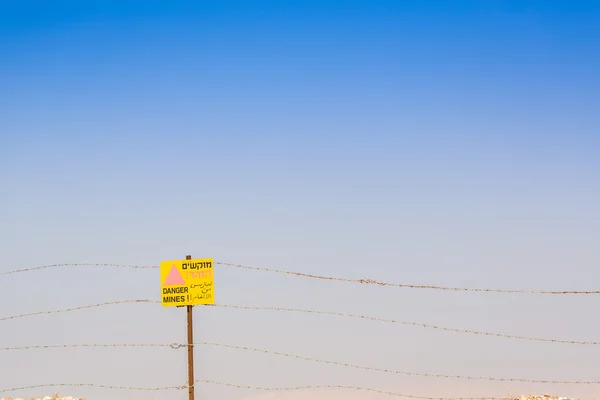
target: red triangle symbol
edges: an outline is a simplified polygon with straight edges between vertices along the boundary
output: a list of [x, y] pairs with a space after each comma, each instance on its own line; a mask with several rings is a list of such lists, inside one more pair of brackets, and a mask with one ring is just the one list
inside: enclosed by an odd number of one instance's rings
[[175, 265], [173, 265], [164, 283], [164, 286], [181, 285], [185, 285], [186, 283]]

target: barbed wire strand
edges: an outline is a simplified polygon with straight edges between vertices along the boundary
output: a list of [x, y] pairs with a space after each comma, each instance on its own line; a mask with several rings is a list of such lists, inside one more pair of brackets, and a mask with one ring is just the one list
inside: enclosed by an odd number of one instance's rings
[[31, 385], [0, 390], [0, 393], [11, 392], [40, 388], [59, 387], [71, 387], [75, 388], [80, 387], [86, 387], [106, 389], [137, 391], [154, 391], [179, 390], [188, 389], [188, 385], [169, 386], [161, 387], [129, 387], [125, 386], [109, 385], [85, 383], [51, 383], [47, 384], [41, 384]]
[[196, 383], [208, 383], [223, 386], [261, 391], [294, 391], [307, 390], [330, 389], [338, 389], [370, 392], [379, 394], [383, 394], [392, 396], [426, 400], [517, 400], [513, 398], [491, 397], [432, 397], [406, 394], [390, 391], [346, 385], [313, 385], [290, 387], [264, 387], [245, 385], [235, 384], [224, 382], [209, 380], [197, 380]]
[[160, 301], [144, 299], [139, 300], [125, 300], [106, 302], [94, 304], [62, 309], [51, 310], [28, 313], [16, 315], [5, 317], [0, 317], [0, 322], [32, 316], [37, 316], [50, 314], [70, 312], [80, 310], [115, 305], [123, 304], [140, 303], [160, 303]]
[[54, 264], [35, 267], [22, 269], [0, 272], [0, 276], [16, 274], [18, 273], [31, 272], [45, 269], [65, 267], [109, 267], [120, 268], [143, 269], [158, 269], [160, 266], [153, 266], [131, 265], [123, 264], [101, 263], [65, 263], [61, 264]]
[[34, 345], [14, 347], [6, 347], [0, 348], [0, 351], [21, 351], [30, 350], [53, 349], [82, 348], [164, 348], [169, 347], [175, 349], [183, 347], [187, 347], [187, 344], [171, 343], [172, 344], [150, 343], [119, 343], [117, 344], [72, 344], [50, 345]]
[[[390, 373], [399, 375], [451, 379], [476, 380], [499, 381], [552, 384], [591, 385], [600, 384], [600, 381], [549, 380], [538, 380], [523, 378], [491, 377], [460, 375], [452, 375], [403, 371], [374, 367], [365, 366], [337, 361], [326, 360], [317, 358], [246, 346], [229, 344], [207, 341], [200, 341], [192, 343], [195, 346], [203, 345], [272, 355], [319, 363], [333, 365], [376, 372]], [[52, 345], [36, 345], [17, 347], [10, 347], [0, 348], [0, 351], [11, 351], [44, 349], [67, 348], [112, 348], [135, 347], [169, 347], [175, 349], [183, 348], [189, 345], [181, 343], [159, 344], [144, 344], [132, 343], [130, 344], [74, 344]]]
[[[600, 290], [575, 291], [571, 290], [566, 290], [554, 291], [550, 290], [518, 289], [483, 288], [461, 287], [454, 287], [434, 285], [423, 285], [395, 283], [363, 278], [359, 279], [326, 276], [271, 268], [257, 267], [246, 265], [223, 262], [216, 262], [213, 264], [229, 267], [250, 270], [283, 274], [322, 280], [383, 286], [413, 289], [420, 289], [450, 291], [500, 293], [551, 295], [600, 295]], [[57, 267], [108, 267], [142, 269], [158, 269], [160, 266], [150, 266], [118, 264], [80, 263], [75, 263], [71, 264], [55, 264], [23, 269], [0, 272], [0, 276], [10, 275], [24, 272], [28, 272]]]
[[[305, 309], [295, 308], [265, 307], [221, 304], [206, 305], [210, 307], [250, 310], [285, 312], [293, 312], [314, 314], [346, 317], [374, 321], [398, 324], [452, 332], [504, 338], [522, 340], [555, 343], [581, 345], [600, 345], [600, 341], [589, 341], [569, 340], [512, 335], [502, 333], [478, 331], [466, 329], [444, 327], [435, 325], [369, 316], [347, 313]], [[146, 303], [157, 304], [161, 302], [157, 300], [141, 299], [137, 300], [128, 300], [114, 301], [63, 309], [36, 312], [17, 315], [6, 317], [0, 317], [0, 322], [15, 319], [26, 317], [68, 312], [114, 305], [137, 303]]]
[[[359, 391], [363, 391], [399, 397], [426, 400], [517, 400], [513, 398], [493, 397], [434, 397], [413, 395], [377, 389], [345, 385], [309, 385], [290, 387], [268, 387], [245, 385], [213, 380], [203, 380], [195, 380], [194, 387], [198, 384], [210, 384], [234, 388], [261, 391], [274, 392], [310, 390], [337, 389]], [[51, 384], [42, 384], [32, 385], [0, 390], [0, 393], [13, 392], [32, 389], [52, 387], [83, 387], [107, 389], [119, 390], [142, 391], [155, 391], [178, 390], [189, 389], [189, 385], [170, 386], [160, 387], [131, 387], [112, 385], [108, 385], [84, 383], [55, 383]]]
[[324, 276], [298, 272], [269, 268], [249, 266], [245, 265], [221, 262], [215, 262], [215, 264], [230, 267], [258, 271], [269, 272], [323, 280], [347, 282], [374, 285], [415, 289], [423, 289], [449, 291], [480, 292], [511, 293], [532, 294], [555, 295], [600, 295], [600, 290], [590, 291], [554, 291], [523, 289], [506, 289], [484, 288], [452, 287], [432, 285], [420, 285], [393, 283], [371, 279], [355, 279], [339, 277]]
[[469, 375], [451, 375], [432, 373], [424, 373], [394, 370], [385, 368], [371, 367], [348, 363], [344, 362], [327, 360], [306, 356], [297, 355], [275, 351], [244, 346], [226, 344], [214, 342], [195, 342], [194, 345], [206, 345], [225, 348], [255, 352], [273, 355], [320, 363], [378, 372], [389, 373], [399, 375], [451, 379], [476, 380], [531, 383], [548, 384], [590, 385], [599, 385], [600, 381], [562, 380], [540, 380], [523, 378], [501, 377], [467, 376]]
[[478, 331], [466, 329], [452, 328], [414, 322], [383, 318], [370, 316], [347, 313], [295, 308], [266, 307], [235, 305], [219, 304], [212, 304], [206, 306], [214, 307], [236, 309], [265, 311], [292, 312], [348, 317], [352, 318], [398, 324], [446, 331], [460, 333], [497, 337], [521, 340], [558, 343], [565, 344], [588, 345], [600, 345], [600, 341], [589, 341], [567, 340], [547, 338], [512, 335], [501, 333]]

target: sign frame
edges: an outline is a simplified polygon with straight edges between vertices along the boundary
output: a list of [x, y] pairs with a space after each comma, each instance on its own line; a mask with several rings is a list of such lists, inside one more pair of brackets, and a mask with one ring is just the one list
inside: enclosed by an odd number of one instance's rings
[[212, 258], [199, 258], [201, 259], [179, 260], [166, 260], [160, 262], [161, 301], [162, 307], [207, 305], [215, 303], [214, 288], [214, 262]]

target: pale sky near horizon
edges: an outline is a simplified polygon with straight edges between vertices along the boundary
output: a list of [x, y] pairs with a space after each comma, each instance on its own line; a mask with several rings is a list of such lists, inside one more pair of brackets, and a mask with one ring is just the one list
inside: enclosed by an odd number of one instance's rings
[[[150, 265], [189, 254], [218, 261], [349, 278], [367, 278], [399, 283], [543, 290], [600, 290], [600, 2], [587, 1], [167, 1], [4, 1], [0, 2], [0, 272], [59, 263], [108, 263]], [[535, 379], [600, 381], [600, 346], [550, 343], [481, 336], [349, 318], [284, 312], [196, 307], [196, 340], [251, 347], [368, 366], [423, 373]], [[217, 266], [215, 288], [218, 304], [315, 309], [505, 334], [600, 342], [600, 297], [429, 291], [333, 282]], [[183, 385], [187, 377], [184, 348], [1, 350], [12, 346], [100, 343], [169, 343], [185, 341], [185, 311], [153, 304], [130, 304], [0, 321], [0, 390], [44, 383], [87, 383], [144, 387]], [[465, 397], [550, 393], [589, 400], [600, 397], [600, 384], [544, 384], [400, 376], [205, 345], [196, 347], [196, 378], [253, 386], [353, 385], [415, 395]], [[65, 267], [0, 277], [0, 317], [126, 299], [160, 299], [158, 270]], [[380, 400], [394, 397], [339, 389], [273, 394], [206, 384], [197, 388], [197, 400]], [[39, 388], [0, 396], [64, 394], [95, 400], [187, 399], [186, 391], [146, 392], [82, 388]]]

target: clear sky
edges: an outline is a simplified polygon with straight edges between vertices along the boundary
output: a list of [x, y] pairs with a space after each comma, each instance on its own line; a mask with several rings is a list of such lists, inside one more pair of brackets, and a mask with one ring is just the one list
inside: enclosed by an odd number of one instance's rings
[[[55, 263], [90, 262], [150, 265], [189, 254], [221, 261], [353, 278], [370, 278], [402, 283], [514, 288], [598, 290], [600, 276], [600, 1], [249, 1], [1, 1], [0, 6], [0, 272]], [[528, 342], [333, 317], [197, 307], [195, 339], [262, 348], [353, 363], [426, 373], [570, 380], [600, 380], [599, 347]], [[600, 340], [599, 297], [540, 296], [419, 291], [328, 282], [217, 267], [216, 298], [220, 304], [295, 307], [355, 313], [451, 327], [578, 340]], [[541, 392], [589, 399], [600, 396], [600, 385], [550, 385], [405, 377], [202, 346], [197, 348], [196, 377], [257, 386], [348, 384], [424, 395], [479, 396]], [[69, 349], [0, 353], [0, 388], [54, 382], [141, 386], [183, 385], [186, 380], [184, 349]], [[185, 338], [185, 311], [142, 303], [0, 322], [0, 347], [40, 344], [182, 342]], [[157, 270], [60, 269], [0, 277], [0, 316], [116, 300], [160, 297]], [[204, 385], [198, 388], [198, 399], [383, 399], [388, 397], [341, 391], [264, 396], [259, 392]], [[90, 399], [186, 399], [186, 392], [145, 393], [82, 388], [60, 391]], [[56, 389], [40, 389], [11, 395], [44, 395]]]

